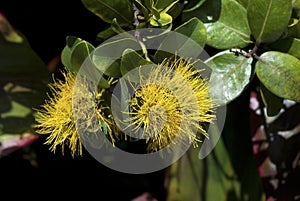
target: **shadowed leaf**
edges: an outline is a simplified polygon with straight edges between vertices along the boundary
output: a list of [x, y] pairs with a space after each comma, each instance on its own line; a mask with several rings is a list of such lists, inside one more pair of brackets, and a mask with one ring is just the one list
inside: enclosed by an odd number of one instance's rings
[[114, 0], [110, 1], [104, 0], [82, 0], [83, 5], [89, 10], [93, 13], [99, 17], [104, 21], [108, 23], [112, 23], [111, 22], [115, 17], [121, 26], [131, 25], [133, 22], [133, 5], [131, 1], [129, 0]]

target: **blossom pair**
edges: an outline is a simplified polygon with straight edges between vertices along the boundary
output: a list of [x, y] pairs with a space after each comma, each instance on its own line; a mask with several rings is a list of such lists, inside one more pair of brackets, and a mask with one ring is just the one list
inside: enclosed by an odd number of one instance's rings
[[[129, 129], [133, 132], [141, 132], [142, 137], [146, 139], [147, 151], [152, 152], [158, 151], [166, 147], [171, 143], [179, 144], [184, 141], [188, 141], [196, 145], [200, 142], [203, 135], [208, 137], [207, 133], [205, 129], [205, 124], [212, 122], [215, 117], [214, 111], [215, 105], [209, 95], [207, 80], [201, 77], [201, 72], [195, 68], [188, 60], [180, 59], [166, 60], [155, 67], [145, 76], [141, 74], [139, 78], [140, 82], [138, 88], [133, 88], [134, 92], [133, 96], [128, 100], [126, 100], [129, 105], [129, 111], [121, 111], [127, 114], [127, 118], [122, 122], [128, 126], [124, 129]], [[36, 132], [40, 134], [48, 134], [45, 143], [50, 145], [50, 150], [55, 152], [59, 146], [64, 154], [65, 145], [71, 152], [71, 156], [82, 155], [83, 149], [82, 136], [77, 133], [81, 123], [91, 126], [86, 126], [79, 132], [88, 132], [91, 136], [94, 132], [101, 131], [114, 144], [126, 130], [122, 130], [117, 124], [110, 112], [109, 106], [102, 105], [105, 91], [111, 91], [108, 89], [100, 89], [96, 88], [92, 91], [88, 89], [87, 81], [75, 86], [76, 80], [76, 74], [66, 69], [62, 73], [64, 77], [64, 81], [60, 80], [55, 80], [50, 86], [52, 94], [42, 107], [36, 114]], [[74, 98], [80, 99], [81, 103], [86, 105], [89, 111], [81, 111], [80, 103], [76, 108], [71, 105]], [[79, 110], [82, 114], [82, 119], [73, 115], [74, 110]], [[93, 113], [97, 115], [86, 116]], [[117, 78], [114, 82], [118, 82]]]

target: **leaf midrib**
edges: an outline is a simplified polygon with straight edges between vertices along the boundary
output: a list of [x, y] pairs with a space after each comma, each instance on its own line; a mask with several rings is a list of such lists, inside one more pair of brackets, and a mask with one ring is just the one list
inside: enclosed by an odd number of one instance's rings
[[225, 80], [229, 78], [230, 76], [231, 78], [232, 73], [233, 75], [235, 71], [236, 73], [236, 70], [242, 66], [243, 66], [244, 62], [245, 64], [249, 58], [244, 58], [244, 59], [239, 62], [239, 63], [234, 66], [234, 68], [232, 68], [226, 73], [224, 77], [222, 77], [222, 80]]
[[217, 22], [219, 23], [230, 30], [242, 36], [242, 37], [249, 38], [249, 34], [248, 36], [247, 34], [236, 29], [230, 26], [225, 24], [226, 23], [221, 22]]
[[271, 5], [272, 7], [273, 0], [270, 0], [269, 6], [267, 10], [265, 18], [261, 28], [261, 32], [259, 34], [257, 38], [258, 41], [260, 41], [265, 29], [269, 15], [270, 15]]

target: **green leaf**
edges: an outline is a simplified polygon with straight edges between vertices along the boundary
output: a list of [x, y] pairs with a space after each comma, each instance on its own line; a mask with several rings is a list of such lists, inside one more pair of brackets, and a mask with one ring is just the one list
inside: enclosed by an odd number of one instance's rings
[[167, 25], [171, 23], [172, 23], [173, 18], [172, 17], [172, 16], [165, 12], [161, 12], [160, 14], [159, 12], [159, 18], [156, 18], [154, 14], [150, 19], [150, 24], [153, 26], [158, 26], [162, 27]]
[[141, 12], [143, 13], [144, 17], [146, 17], [146, 19], [149, 13], [149, 9], [148, 11], [147, 6], [145, 6], [141, 0], [134, 0], [136, 4], [136, 6], [140, 11]]
[[296, 38], [293, 38], [289, 37], [287, 38], [283, 38], [285, 39], [278, 40], [270, 45], [270, 48], [273, 50], [282, 52], [291, 54], [292, 55], [299, 59], [300, 59], [300, 39]]
[[262, 179], [259, 173], [258, 165], [253, 150], [252, 134], [249, 122], [250, 122], [249, 107], [250, 93], [247, 91], [246, 93], [242, 93], [240, 96], [228, 104], [226, 106], [226, 118], [224, 126], [222, 128], [222, 138], [225, 146], [230, 157], [231, 163], [236, 174], [235, 175], [240, 184], [240, 197], [237, 199], [232, 199], [228, 198], [227, 200], [242, 201], [266, 201], [266, 197], [264, 189], [262, 183]]
[[270, 116], [276, 116], [280, 111], [283, 106], [283, 98], [277, 96], [271, 92], [262, 84], [260, 86], [260, 91], [262, 98], [263, 101], [266, 108], [267, 115]]
[[166, 12], [174, 18], [172, 19], [174, 19], [180, 15], [185, 5], [184, 3], [180, 2], [177, 0], [158, 0], [157, 2], [156, 0], [155, 6], [159, 11], [162, 10], [160, 11]]
[[[35, 89], [35, 87], [32, 83], [36, 82], [35, 80], [31, 80], [28, 78], [31, 81], [31, 86], [29, 83], [26, 87], [19, 85], [19, 83], [12, 79], [0, 89], [1, 93], [0, 117], [0, 137], [3, 134], [20, 134], [26, 132], [32, 132], [32, 126], [35, 121], [33, 116], [34, 114], [33, 108], [39, 109], [41, 104], [43, 103], [46, 97], [46, 83], [40, 84], [39, 88]], [[23, 78], [26, 79], [26, 77]]]
[[156, 52], [153, 59], [157, 62], [162, 62], [166, 58], [173, 56], [176, 52], [179, 56], [186, 57], [190, 57], [197, 58], [202, 51], [205, 44], [206, 38], [206, 30], [204, 24], [197, 18], [191, 18], [191, 19], [174, 29], [174, 32], [169, 33], [169, 34], [162, 42]]
[[6, 41], [11, 42], [18, 43], [22, 43], [24, 40], [24, 36], [20, 33], [17, 32], [4, 16], [0, 14], [0, 34], [4, 34], [3, 35]]
[[[127, 73], [136, 68], [139, 67], [146, 65], [152, 64], [154, 63], [145, 59], [135, 51], [131, 49], [126, 49], [123, 53], [121, 61], [121, 72], [123, 76]], [[134, 77], [130, 77], [130, 75], [127, 75], [131, 82], [135, 82], [139, 81], [139, 78]]]
[[14, 101], [26, 107], [31, 108], [39, 108], [39, 105], [44, 102], [44, 101], [46, 97], [46, 88], [43, 90], [39, 90], [38, 92], [33, 90], [25, 89], [24, 87], [16, 86], [15, 85], [14, 92], [8, 92], [7, 95], [9, 96], [10, 100]]
[[6, 81], [21, 82], [25, 84], [34, 85], [37, 87], [42, 87], [43, 89], [44, 83], [42, 82], [48, 82], [50, 77], [46, 67], [46, 65], [36, 52], [32, 50], [30, 46], [25, 41], [21, 43], [9, 42], [5, 40], [1, 34], [0, 35], [0, 81]]
[[2, 88], [2, 87], [1, 85], [0, 92], [0, 114], [6, 112], [8, 112], [11, 108], [12, 107], [10, 98], [7, 94]]
[[116, 18], [114, 18], [111, 23], [112, 30], [116, 33], [119, 34], [125, 32], [125, 30], [121, 27]]
[[236, 47], [242, 48], [246, 46], [250, 43], [250, 29], [248, 23], [246, 9], [241, 5], [237, 2], [233, 0], [222, 0], [222, 7], [219, 19], [217, 21], [209, 23], [205, 23], [207, 31], [207, 45], [211, 46], [218, 49], [226, 49]]
[[140, 48], [139, 44], [138, 43], [135, 38], [129, 37], [127, 38], [123, 38], [110, 41], [101, 45], [96, 48], [93, 54], [92, 59], [93, 62], [98, 69], [106, 75], [117, 78], [121, 76], [121, 72], [120, 67], [121, 57], [125, 49], [130, 48], [134, 50], [139, 50]]
[[98, 33], [96, 39], [98, 40], [96, 41], [102, 42], [107, 39], [117, 34], [116, 33], [112, 28], [111, 25], [110, 27], [106, 28]]
[[[201, 7], [206, 1], [207, 0], [199, 0], [201, 1], [197, 1], [196, 4], [195, 4], [191, 6], [190, 3], [189, 1], [186, 7], [183, 12], [186, 13], [194, 11]], [[191, 2], [193, 2], [192, 0]]]
[[154, 0], [137, 0], [139, 1], [147, 8], [149, 9], [147, 10], [151, 10], [154, 5]]
[[[97, 65], [98, 69], [102, 68], [104, 66], [110, 66], [104, 71], [103, 72], [104, 74], [109, 76], [112, 77], [118, 78], [122, 76], [120, 69], [120, 59], [117, 59], [113, 61], [111, 58], [106, 57], [102, 57], [101, 65]], [[101, 57], [96, 58], [99, 59], [101, 59]], [[100, 63], [98, 62], [97, 62], [98, 64]]]
[[[299, 22], [299, 18], [298, 20], [299, 15], [297, 15], [297, 17], [292, 16], [289, 22], [288, 27], [289, 28], [290, 28], [297, 25]], [[283, 37], [285, 37], [287, 34], [288, 30], [285, 30], [283, 33]]]
[[287, 29], [292, 12], [292, 0], [263, 0], [265, 1], [257, 0], [251, 0], [251, 3], [249, 3], [247, 10], [248, 19], [251, 32], [257, 43], [269, 43], [279, 39], [285, 29]]
[[0, 135], [5, 133], [18, 134], [31, 130], [31, 127], [34, 122], [33, 113], [32, 109], [18, 103], [14, 101], [11, 102], [12, 106], [11, 110], [7, 112], [1, 113], [0, 124], [1, 126]]
[[158, 20], [160, 17], [160, 13], [158, 9], [154, 7], [153, 2], [150, 8], [151, 14], [155, 17], [153, 18]]
[[295, 57], [289, 54], [279, 52], [275, 51], [269, 51], [262, 54], [260, 58], [256, 64], [256, 73], [259, 79], [264, 86], [270, 91], [276, 95], [280, 97], [297, 101], [300, 101], [300, 61]]
[[179, 2], [175, 4], [174, 7], [171, 8], [168, 13], [169, 14], [173, 17], [173, 21], [174, 20], [180, 16], [181, 15], [185, 5], [184, 2]]
[[145, 65], [152, 64], [154, 63], [145, 59], [139, 54], [135, 51], [131, 49], [125, 49], [122, 56], [121, 63], [121, 71], [122, 75], [124, 75], [131, 70], [132, 70], [136, 68]]
[[93, 45], [88, 42], [84, 40], [82, 40], [73, 47], [72, 50], [70, 58], [71, 68], [74, 72], [78, 72], [80, 68], [84, 61], [90, 57], [93, 50], [95, 49]]
[[164, 6], [161, 12], [165, 12], [166, 13], [172, 8], [180, 1], [178, 0], [176, 0], [172, 2], [165, 7]]
[[194, 17], [196, 17], [205, 23], [214, 22], [218, 20], [220, 16], [221, 8], [221, 0], [213, 0], [215, 1], [207, 0], [197, 0], [195, 1], [189, 1], [182, 12], [182, 20], [180, 21], [184, 22]]
[[83, 5], [89, 10], [93, 13], [99, 17], [104, 21], [108, 23], [112, 23], [111, 22], [115, 17], [121, 26], [128, 26], [132, 25], [134, 17], [133, 13], [133, 5], [131, 1], [129, 0], [110, 0], [112, 1], [104, 0], [82, 0]]
[[248, 7], [248, 0], [237, 0], [237, 2], [238, 2], [246, 8]]
[[299, 23], [291, 27], [288, 27], [286, 34], [286, 37], [300, 38], [300, 25]]
[[81, 41], [83, 40], [74, 36], [67, 36], [66, 39], [66, 45], [63, 49], [61, 55], [61, 60], [63, 65], [68, 68], [72, 71], [74, 72], [76, 71], [72, 68], [71, 61], [71, 55], [72, 51], [77, 44]]
[[300, 0], [292, 0], [292, 2], [293, 8], [298, 9], [300, 9]]
[[294, 26], [288, 28], [287, 33], [287, 37], [291, 37], [298, 38], [299, 40], [300, 36], [300, 23], [299, 23]]
[[99, 79], [98, 87], [103, 88], [107, 88], [105, 89], [110, 88], [110, 85], [108, 81], [103, 77], [101, 77], [100, 81]]
[[157, 0], [154, 5], [159, 11], [164, 10], [165, 8], [169, 8], [166, 10], [166, 12], [178, 2], [178, 0]]
[[[86, 62], [86, 59], [91, 57], [92, 52], [94, 49], [93, 45], [79, 38], [72, 36], [68, 36], [66, 39], [66, 45], [63, 50], [61, 56], [62, 61], [63, 65], [73, 72], [76, 73], [78, 72], [83, 62]], [[110, 86], [108, 82], [105, 78], [102, 77], [97, 85], [101, 88], [109, 88]], [[99, 74], [95, 70], [93, 65], [93, 68], [90, 68], [90, 74], [85, 76], [92, 76], [91, 73], [95, 75]]]
[[166, 201], [185, 200], [199, 201], [220, 200], [226, 200], [235, 201], [240, 200], [241, 189], [241, 185], [237, 179], [235, 179], [235, 173], [231, 163], [230, 158], [222, 140], [220, 140], [210, 155], [201, 160], [198, 158], [199, 154], [199, 148], [192, 147], [177, 161], [170, 166], [168, 173]]
[[198, 18], [194, 17], [195, 18], [192, 18], [186, 22], [182, 24], [173, 30], [176, 32], [183, 34], [193, 40], [197, 43], [203, 48], [206, 42], [206, 29], [203, 23]]
[[12, 27], [0, 13], [0, 98], [0, 158], [11, 153], [11, 152], [27, 145], [38, 136], [32, 134], [32, 126], [34, 122], [34, 113], [33, 108], [40, 108], [40, 106], [46, 97], [47, 85], [51, 79], [50, 74], [47, 70], [46, 65], [36, 52], [32, 50], [26, 38], [23, 34], [16, 31]]
[[233, 53], [227, 50], [215, 55], [205, 62], [212, 70], [211, 76], [209, 81], [210, 91], [211, 96], [217, 103], [221, 105], [229, 103], [240, 95], [248, 84], [249, 84], [251, 75], [251, 68], [252, 58], [246, 58], [242, 56], [237, 56]]

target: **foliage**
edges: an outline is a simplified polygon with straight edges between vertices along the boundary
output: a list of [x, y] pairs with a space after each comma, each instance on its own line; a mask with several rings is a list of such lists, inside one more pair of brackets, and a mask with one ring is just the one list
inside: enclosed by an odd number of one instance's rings
[[[240, 144], [232, 150], [229, 147], [229, 154], [240, 184], [234, 183], [237, 181], [226, 178], [223, 184], [237, 186], [232, 189], [228, 189], [216, 199], [225, 199], [224, 196], [232, 196], [231, 200], [262, 200], [263, 196], [254, 160], [252, 156], [250, 137], [248, 136], [247, 127], [237, 127], [236, 123], [242, 121], [247, 122], [248, 118], [239, 119], [238, 107], [247, 108], [248, 99], [242, 98], [250, 85], [258, 85], [263, 98], [269, 116], [278, 114], [284, 99], [300, 101], [299, 41], [300, 37], [299, 26], [299, 2], [290, 0], [245, 1], [225, 0], [208, 1], [202, 0], [187, 1], [169, 0], [152, 0], [148, 1], [138, 0], [127, 1], [83, 0], [84, 6], [102, 20], [110, 24], [96, 36], [99, 43], [113, 36], [131, 30], [137, 30], [141, 28], [163, 28], [167, 32], [171, 30], [185, 35], [191, 38], [206, 49], [211, 57], [203, 62], [213, 70], [210, 77], [211, 97], [221, 105], [228, 105], [228, 118], [235, 119], [235, 123], [226, 122], [223, 132], [225, 141], [235, 142]], [[167, 56], [164, 51], [148, 52], [141, 52], [129, 51], [122, 45], [122, 41], [114, 41], [115, 45], [119, 47], [123, 52], [119, 62], [113, 64], [104, 74], [116, 78], [122, 76], [132, 68], [132, 64], [145, 64], [150, 61], [156, 63]], [[178, 200], [185, 199], [206, 200], [205, 195], [188, 193], [188, 189], [200, 189], [196, 181], [202, 181], [203, 174], [194, 178], [195, 184], [185, 182], [185, 178], [196, 177], [185, 175], [194, 171], [180, 171], [173, 174], [180, 174], [183, 179], [181, 184], [176, 179], [170, 181], [170, 200]], [[81, 39], [67, 38], [67, 45], [64, 50], [70, 53], [61, 55], [65, 65], [71, 69], [75, 66], [69, 63], [77, 63], [79, 58], [84, 58], [93, 49], [89, 42]], [[208, 181], [212, 182], [206, 189], [207, 196], [212, 196], [209, 189], [219, 183], [218, 178], [215, 184], [211, 178], [217, 176], [220, 170], [216, 167], [216, 172], [212, 169], [212, 175], [208, 175]], [[249, 157], [245, 168], [252, 171], [240, 170], [242, 157], [233, 152], [239, 148], [243, 149], [238, 151]], [[199, 170], [199, 161], [188, 163], [183, 161], [189, 156], [189, 152], [182, 160], [183, 165]], [[91, 59], [101, 72], [101, 59], [95, 59], [91, 53]], [[225, 152], [218, 152], [218, 157], [227, 157]], [[176, 163], [170, 170], [176, 172]], [[241, 106], [231, 104], [241, 101]], [[179, 194], [172, 194], [179, 187]], [[202, 163], [205, 167], [210, 159]], [[108, 87], [107, 82], [101, 87]], [[186, 49], [193, 49], [187, 45]], [[192, 187], [187, 189], [186, 185]], [[238, 136], [242, 132], [242, 136]]]
[[[224, 89], [224, 93], [212, 93], [221, 104], [227, 104], [239, 96], [257, 75], [261, 85], [274, 96], [299, 101], [300, 97], [299, 92], [300, 75], [298, 70], [299, 46], [298, 20], [299, 16], [297, 1], [286, 0], [282, 1], [252, 1], [248, 4], [244, 1], [225, 0], [211, 1], [194, 1], [184, 2], [171, 0], [167, 1], [154, 0], [150, 1], [137, 0], [133, 1], [103, 1], [82, 0], [84, 6], [104, 21], [111, 24], [97, 35], [99, 41], [103, 41], [117, 34], [134, 29], [158, 27], [179, 32], [191, 38], [202, 46], [214, 48], [219, 54], [211, 53], [212, 58], [205, 61], [212, 69], [211, 79], [218, 81], [216, 85], [212, 84], [213, 89], [220, 86]], [[62, 57], [64, 64], [72, 70], [77, 70], [83, 60], [95, 48], [89, 42], [69, 35]], [[105, 73], [110, 76], [117, 77], [121, 75], [119, 69], [129, 69], [131, 65], [123, 62], [119, 67], [114, 65], [114, 71], [109, 70]], [[268, 100], [268, 111], [272, 113], [273, 103], [272, 99]], [[122, 47], [122, 40], [114, 43], [125, 50], [129, 47]], [[101, 64], [97, 63], [98, 59], [92, 58], [96, 67], [101, 68]], [[145, 57], [145, 53], [140, 55], [140, 60]], [[162, 53], [158, 51], [155, 55], [157, 57]], [[126, 53], [122, 57], [129, 57]]]
[[15, 30], [3, 15], [0, 15], [0, 69], [1, 73], [0, 78], [0, 92], [1, 96], [0, 103], [0, 157], [10, 154], [13, 151], [29, 144], [36, 140], [38, 136], [34, 134], [34, 130], [32, 126], [35, 121], [33, 108], [39, 108], [40, 105], [46, 97], [47, 86], [46, 84], [51, 80], [45, 64], [42, 60], [31, 48], [25, 36], [21, 33]]
[[[108, 44], [102, 45], [100, 44], [113, 36], [132, 30], [138, 30], [142, 28], [164, 28], [166, 32], [173, 31], [186, 35], [204, 48], [212, 56], [203, 62], [211, 69], [210, 82], [210, 93], [213, 99], [218, 101], [219, 106], [228, 106], [228, 115], [224, 130], [222, 131], [223, 136], [212, 155], [203, 161], [196, 160], [195, 148], [189, 152], [178, 163], [182, 162], [190, 171], [176, 171], [179, 165], [177, 163], [170, 167], [180, 177], [170, 180], [169, 190], [170, 194], [169, 200], [205, 200], [215, 195], [215, 200], [225, 199], [238, 200], [263, 200], [264, 196], [255, 164], [251, 147], [247, 115], [240, 115], [241, 110], [247, 113], [248, 101], [247, 91], [249, 87], [254, 85], [259, 87], [268, 115], [273, 116], [279, 113], [285, 98], [300, 102], [300, 26], [299, 22], [300, 8], [298, 0], [216, 0], [212, 1], [200, 0], [181, 1], [177, 0], [82, 0], [83, 6], [109, 25], [97, 34], [95, 41], [88, 41], [75, 36], [66, 36], [66, 45], [62, 52], [61, 58], [64, 65], [71, 71], [77, 73], [86, 58], [104, 75], [99, 84], [99, 88], [106, 89], [113, 87], [108, 78], [118, 79], [138, 64], [158, 63], [170, 55], [161, 50], [154, 51], [134, 51], [134, 47], [141, 45], [131, 41], [130, 37], [120, 40], [113, 40]], [[18, 68], [9, 68], [1, 64], [1, 69], [6, 77], [17, 74], [28, 75], [31, 69], [22, 66], [23, 64], [13, 64]], [[116, 47], [122, 56], [116, 60], [112, 58], [99, 58], [94, 52], [105, 50], [107, 46]], [[204, 183], [198, 185], [198, 182], [205, 181], [207, 186], [201, 194], [187, 193], [192, 189], [199, 189]], [[1, 42], [8, 44], [5, 48], [9, 48], [12, 43], [7, 41], [10, 36], [5, 35]], [[218, 195], [212, 192], [215, 186], [222, 188], [223, 192]], [[189, 175], [195, 169], [202, 169], [202, 175]], [[248, 158], [246, 164], [240, 164], [244, 157]], [[194, 178], [195, 183], [189, 183], [187, 178]], [[21, 52], [25, 45], [15, 48]], [[184, 44], [186, 49], [193, 49], [188, 44]], [[221, 170], [223, 174], [222, 179], [218, 179]], [[175, 194], [171, 194], [178, 188], [181, 189]], [[221, 181], [224, 186], [216, 185]], [[1, 110], [1, 122], [4, 117]], [[7, 71], [11, 69], [15, 69], [12, 73]], [[211, 171], [206, 175], [209, 166]], [[182, 184], [178, 179], [183, 177]], [[11, 108], [10, 101], [7, 108]], [[225, 152], [223, 145], [227, 145]], [[213, 163], [219, 163], [216, 165], [209, 165]], [[36, 65], [30, 65], [32, 69]], [[108, 65], [108, 69], [102, 67]], [[186, 157], [192, 157], [191, 161]], [[227, 185], [232, 186], [227, 189]], [[223, 169], [222, 165], [227, 167]]]

